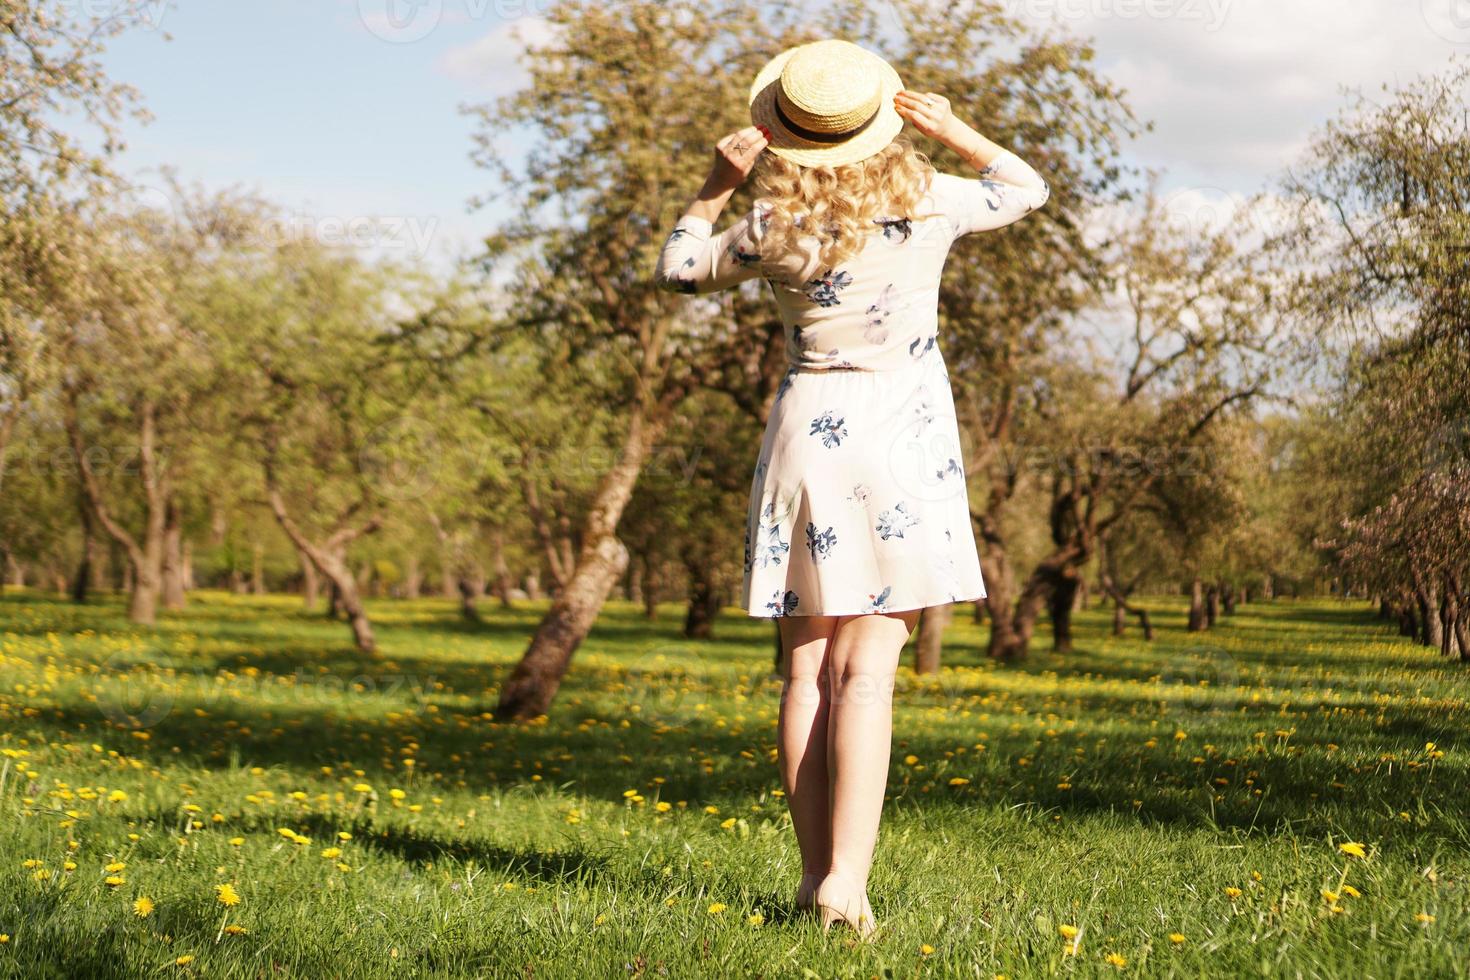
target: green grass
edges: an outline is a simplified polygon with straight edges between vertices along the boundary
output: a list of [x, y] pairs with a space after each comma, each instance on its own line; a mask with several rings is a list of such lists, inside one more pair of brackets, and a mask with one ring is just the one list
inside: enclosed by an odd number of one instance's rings
[[[521, 651], [540, 609], [491, 610], [483, 626], [461, 624], [448, 602], [377, 604], [381, 654], [368, 658], [349, 648], [346, 627], [304, 614], [296, 598], [249, 599], [208, 592], [151, 631], [128, 626], [116, 601], [78, 608], [37, 593], [0, 597], [0, 820], [0, 977], [183, 975], [258, 977], [381, 976], [651, 977], [1170, 976], [1414, 977], [1470, 975], [1470, 841], [1465, 742], [1467, 670], [1397, 638], [1360, 604], [1285, 601], [1245, 607], [1207, 635], [1187, 635], [1176, 600], [1155, 600], [1161, 635], [1154, 645], [1108, 637], [1106, 611], [1080, 614], [1077, 653], [999, 667], [983, 659], [983, 633], [962, 617], [949, 634], [941, 676], [899, 678], [890, 791], [870, 892], [884, 935], [865, 946], [788, 914], [799, 865], [774, 766], [775, 697], [769, 622], [729, 614], [710, 643], [683, 641], [675, 606], [650, 623], [630, 604], [612, 604], [578, 657], [548, 720], [523, 727], [492, 722], [497, 683]], [[216, 900], [217, 884], [231, 883], [243, 901], [230, 908]], [[1367, 848], [1365, 860], [1338, 853], [1349, 840]], [[146, 918], [132, 912], [141, 895], [156, 905]], [[1079, 929], [1072, 956], [1059, 928]]]

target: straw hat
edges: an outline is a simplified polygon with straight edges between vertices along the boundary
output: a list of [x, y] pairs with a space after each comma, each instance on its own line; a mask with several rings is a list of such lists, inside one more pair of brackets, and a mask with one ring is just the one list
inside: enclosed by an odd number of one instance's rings
[[802, 166], [840, 165], [859, 161], [885, 148], [902, 129], [903, 121], [894, 108], [893, 96], [904, 87], [898, 74], [883, 58], [849, 41], [829, 38], [796, 46], [777, 54], [758, 72], [749, 93], [752, 122], [770, 131], [767, 150]]

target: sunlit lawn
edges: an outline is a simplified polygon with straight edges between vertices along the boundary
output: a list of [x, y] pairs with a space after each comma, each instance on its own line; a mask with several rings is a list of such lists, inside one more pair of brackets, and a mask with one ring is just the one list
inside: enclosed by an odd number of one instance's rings
[[205, 594], [151, 632], [126, 625], [117, 600], [81, 608], [33, 592], [0, 598], [0, 977], [181, 975], [242, 976], [499, 976], [534, 977], [1219, 975], [1410, 977], [1470, 975], [1470, 805], [1464, 732], [1470, 671], [1400, 639], [1361, 605], [1322, 601], [1247, 606], [1206, 635], [1185, 634], [1179, 600], [1158, 598], [1159, 641], [1112, 640], [1105, 609], [1081, 614], [1076, 655], [1037, 652], [1023, 665], [994, 666], [983, 658], [983, 631], [959, 615], [937, 678], [900, 677], [890, 800], [870, 893], [884, 933], [864, 947], [788, 913], [799, 865], [775, 774], [771, 623], [729, 613], [709, 643], [681, 639], [682, 608], [667, 606], [655, 623], [630, 604], [613, 604], [581, 652], [548, 720], [522, 728], [491, 721], [498, 681], [521, 651], [540, 608], [487, 608], [484, 625], [463, 624], [445, 601], [377, 604], [381, 654], [369, 658], [349, 648], [346, 627], [303, 612], [299, 600]]

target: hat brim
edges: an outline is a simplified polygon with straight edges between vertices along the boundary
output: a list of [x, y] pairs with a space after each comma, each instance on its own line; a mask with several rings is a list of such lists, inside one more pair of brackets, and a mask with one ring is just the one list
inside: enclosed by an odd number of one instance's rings
[[749, 99], [752, 123], [766, 128], [770, 135], [766, 150], [802, 166], [828, 165], [835, 166], [861, 161], [885, 148], [902, 131], [903, 119], [893, 106], [893, 97], [904, 88], [900, 76], [887, 62], [875, 55], [872, 59], [882, 87], [877, 117], [857, 135], [840, 143], [824, 143], [808, 140], [788, 130], [776, 113], [776, 98], [784, 65], [803, 44], [777, 54], [759, 71], [750, 88]]

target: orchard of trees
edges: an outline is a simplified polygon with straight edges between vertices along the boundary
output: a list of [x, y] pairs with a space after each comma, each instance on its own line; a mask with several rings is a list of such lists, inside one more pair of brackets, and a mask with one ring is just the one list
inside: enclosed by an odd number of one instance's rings
[[[512, 719], [542, 714], [607, 599], [685, 603], [688, 635], [709, 637], [739, 586], [746, 499], [757, 443], [784, 370], [782, 324], [760, 281], [707, 297], [670, 296], [651, 281], [654, 254], [702, 176], [716, 138], [747, 123], [743, 87], [773, 50], [834, 34], [886, 52], [914, 89], [942, 91], [974, 127], [1016, 150], [1048, 177], [1053, 198], [1035, 219], [955, 245], [941, 295], [942, 343], [956, 394], [988, 598], [965, 612], [988, 622], [992, 658], [1024, 658], [1040, 636], [1069, 651], [1071, 612], [1082, 603], [1110, 603], [1116, 630], [1152, 631], [1147, 594], [1189, 594], [1190, 629], [1204, 630], [1242, 603], [1324, 591], [1367, 598], [1439, 655], [1470, 659], [1470, 61], [1458, 60], [1394, 89], [1352, 95], [1271, 186], [1216, 221], [1210, 208], [1121, 162], [1141, 122], [1082, 41], [1041, 33], [993, 0], [946, 9], [916, 0], [860, 0], [813, 24], [781, 5], [561, 1], [547, 10], [552, 41], [525, 54], [526, 86], [469, 112], [486, 186], [473, 189], [518, 215], [487, 234], [481, 254], [448, 274], [369, 258], [294, 229], [272, 201], [168, 179], [165, 194], [144, 193], [114, 171], [119, 123], [142, 108], [135, 93], [100, 70], [101, 49], [127, 18], [91, 23], [2, 0], [0, 37], [0, 552], [6, 583], [52, 589], [84, 602], [98, 590], [122, 590], [137, 624], [187, 604], [192, 588], [295, 592], [369, 651], [376, 644], [365, 598], [443, 593], [473, 620], [481, 603], [550, 599], [519, 665], [501, 686], [499, 714]], [[949, 608], [924, 612], [919, 668], [936, 667]], [[941, 170], [962, 169], [940, 146], [920, 143]]]

